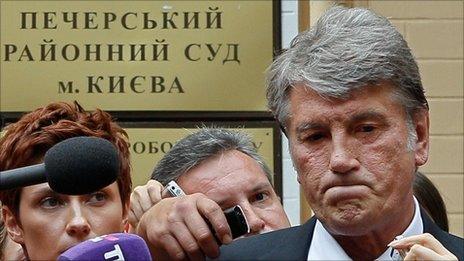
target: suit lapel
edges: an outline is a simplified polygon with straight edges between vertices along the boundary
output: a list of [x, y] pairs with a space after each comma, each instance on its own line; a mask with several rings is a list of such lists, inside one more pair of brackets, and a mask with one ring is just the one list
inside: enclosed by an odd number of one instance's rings
[[[303, 225], [269, 233], [270, 234], [276, 233], [271, 236], [273, 240], [266, 241], [265, 245], [259, 246], [266, 252], [261, 255], [259, 259], [264, 260], [306, 260], [307, 258], [309, 248], [311, 243], [316, 222], [316, 218], [313, 217]], [[423, 221], [424, 233], [429, 233], [439, 240], [446, 248], [458, 256], [462, 255], [462, 239], [457, 243], [453, 237], [439, 228], [428, 216], [425, 211], [421, 207], [421, 216]]]
[[450, 251], [456, 255], [457, 255], [459, 259], [462, 259], [463, 247], [463, 243], [462, 239], [458, 239], [458, 237], [453, 236], [446, 232], [442, 230], [433, 222], [424, 209], [421, 208], [421, 215], [423, 223], [424, 229], [424, 233], [428, 233], [432, 235], [444, 246]]
[[312, 238], [316, 221], [316, 217], [313, 217], [303, 225], [283, 230], [276, 237], [277, 240], [272, 241], [273, 246], [268, 246], [267, 250], [269, 251], [259, 258], [265, 260], [306, 260], [309, 248]]

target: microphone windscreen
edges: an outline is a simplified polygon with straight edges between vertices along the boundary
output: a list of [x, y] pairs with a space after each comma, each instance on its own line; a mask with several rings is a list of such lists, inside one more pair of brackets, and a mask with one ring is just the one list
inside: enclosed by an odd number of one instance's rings
[[44, 157], [44, 161], [47, 180], [51, 188], [55, 191], [59, 193], [71, 195], [79, 195], [92, 193], [101, 189], [109, 185], [114, 182], [119, 174], [119, 158], [115, 147], [109, 141], [102, 138], [81, 136], [67, 139], [57, 144], [48, 150]]
[[58, 257], [58, 261], [90, 260], [100, 261], [107, 260], [132, 260], [136, 261], [141, 260], [151, 260], [151, 256], [145, 241], [140, 237], [134, 234], [117, 233], [106, 235], [87, 240], [75, 246], [70, 248]]

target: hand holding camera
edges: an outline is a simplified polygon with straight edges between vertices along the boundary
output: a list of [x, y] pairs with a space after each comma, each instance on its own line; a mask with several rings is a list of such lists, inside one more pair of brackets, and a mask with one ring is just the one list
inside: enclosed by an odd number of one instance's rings
[[[176, 184], [177, 187], [173, 187], [171, 182], [161, 194], [164, 198], [156, 203], [156, 204], [143, 214], [137, 227], [137, 233], [145, 239], [149, 246], [153, 257], [158, 260], [204, 259], [205, 256], [215, 259], [219, 254], [219, 245], [231, 243], [233, 234], [236, 237], [248, 233], [248, 228], [246, 221], [240, 207], [235, 207], [225, 213], [217, 203], [200, 193], [185, 195], [180, 187]], [[168, 194], [176, 196], [165, 198]]]

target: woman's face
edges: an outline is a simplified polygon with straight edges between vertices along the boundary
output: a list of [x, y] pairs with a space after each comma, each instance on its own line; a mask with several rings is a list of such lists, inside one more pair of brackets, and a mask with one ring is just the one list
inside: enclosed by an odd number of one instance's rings
[[[85, 240], [101, 235], [119, 232], [123, 231], [126, 220], [126, 212], [121, 201], [118, 185], [114, 183], [92, 194], [73, 196], [59, 194], [51, 190], [47, 183], [22, 188], [19, 209], [19, 220], [13, 228], [14, 240], [18, 243], [25, 245], [29, 258], [33, 260], [56, 260], [58, 256], [69, 248]], [[11, 225], [10, 221], [9, 229], [11, 235]]]

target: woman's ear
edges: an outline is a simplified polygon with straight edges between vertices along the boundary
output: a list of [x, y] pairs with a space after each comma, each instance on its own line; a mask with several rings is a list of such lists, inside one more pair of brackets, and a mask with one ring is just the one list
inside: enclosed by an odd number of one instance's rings
[[10, 237], [13, 241], [19, 244], [24, 245], [24, 233], [17, 218], [7, 206], [3, 206], [2, 210], [2, 214], [5, 226]]

